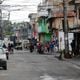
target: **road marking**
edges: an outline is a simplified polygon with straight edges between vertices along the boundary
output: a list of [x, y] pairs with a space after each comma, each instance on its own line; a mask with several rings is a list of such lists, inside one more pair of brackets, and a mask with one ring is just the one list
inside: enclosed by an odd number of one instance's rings
[[52, 77], [46, 74], [42, 76], [40, 76], [40, 79], [42, 80], [59, 80], [57, 79]]
[[1, 73], [3, 74], [0, 74], [0, 76], [7, 76], [9, 75], [5, 73]]
[[44, 76], [40, 76], [40, 80], [75, 80], [73, 79], [66, 79], [62, 77], [54, 78], [46, 74], [42, 75]]
[[79, 69], [80, 69], [80, 67], [76, 65], [73, 65], [74, 68]]

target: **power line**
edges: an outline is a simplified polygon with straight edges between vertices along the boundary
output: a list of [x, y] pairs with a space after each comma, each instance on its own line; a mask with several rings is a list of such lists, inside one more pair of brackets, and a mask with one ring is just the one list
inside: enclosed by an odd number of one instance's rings
[[45, 7], [48, 6], [59, 6], [57, 5], [37, 5], [31, 4], [33, 5], [28, 4], [30, 5], [26, 4], [28, 5], [1, 5], [1, 7], [22, 7], [33, 6]]
[[36, 5], [1, 5], [1, 7], [21, 7], [32, 6], [38, 6]]

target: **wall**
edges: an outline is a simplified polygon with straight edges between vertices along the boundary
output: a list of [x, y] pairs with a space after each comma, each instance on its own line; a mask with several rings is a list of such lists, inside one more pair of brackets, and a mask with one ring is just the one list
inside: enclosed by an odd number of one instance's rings
[[[55, 28], [59, 30], [64, 28], [61, 26], [63, 26], [62, 22], [63, 18], [55, 18], [55, 19], [52, 23], [52, 28]], [[68, 24], [69, 28], [73, 28], [75, 25], [75, 18], [74, 17], [70, 18], [72, 17], [68, 18]]]
[[[60, 31], [59, 32], [59, 50], [64, 50], [65, 49], [64, 36], [64, 32]], [[69, 50], [71, 51], [72, 50], [71, 47], [71, 43], [74, 38], [74, 33], [68, 33], [68, 37], [69, 45]]]

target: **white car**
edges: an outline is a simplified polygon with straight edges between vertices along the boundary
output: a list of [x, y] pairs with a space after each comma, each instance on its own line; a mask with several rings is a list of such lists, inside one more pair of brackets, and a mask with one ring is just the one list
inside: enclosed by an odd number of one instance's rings
[[7, 70], [7, 60], [5, 52], [2, 47], [1, 49], [0, 47], [0, 67], [1, 67], [6, 70]]

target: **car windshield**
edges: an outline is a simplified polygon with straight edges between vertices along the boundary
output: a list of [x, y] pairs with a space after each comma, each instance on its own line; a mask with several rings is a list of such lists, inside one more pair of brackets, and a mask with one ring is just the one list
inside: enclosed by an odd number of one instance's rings
[[0, 54], [3, 54], [3, 49], [0, 48]]

